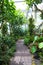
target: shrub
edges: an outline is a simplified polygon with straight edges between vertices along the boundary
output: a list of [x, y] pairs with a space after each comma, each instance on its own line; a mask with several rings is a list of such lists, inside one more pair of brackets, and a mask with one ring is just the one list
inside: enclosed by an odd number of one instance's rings
[[39, 53], [40, 60], [43, 61], [43, 49], [41, 49], [41, 51]]
[[37, 45], [33, 44], [30, 48], [31, 53], [34, 54], [35, 58], [39, 59], [37, 58], [41, 59], [42, 62], [43, 60], [43, 42], [39, 43]]
[[34, 36], [29, 37], [31, 36], [26, 36], [24, 39], [24, 44], [28, 46], [29, 44], [33, 42], [34, 38]]
[[2, 42], [2, 36], [0, 34], [0, 45]]
[[41, 44], [40, 42], [38, 46], [40, 50], [39, 52], [39, 56], [42, 62], [43, 60], [43, 42], [41, 42]]
[[15, 44], [15, 41], [13, 37], [9, 36], [7, 36], [7, 35], [3, 37], [3, 40], [6, 45], [8, 45], [9, 48]]
[[14, 36], [15, 41], [17, 41], [19, 38], [18, 34], [17, 36]]
[[33, 42], [34, 38], [33, 36], [29, 36], [28, 35], [29, 43]]
[[36, 41], [36, 42], [40, 43], [38, 42], [43, 42], [43, 37], [39, 37]]
[[11, 57], [12, 55], [13, 57], [13, 55], [16, 50], [16, 46], [15, 41], [13, 37], [9, 36], [5, 35], [7, 36], [0, 36], [0, 65], [8, 65], [9, 61]]
[[29, 42], [29, 39], [25, 37], [24, 42], [24, 44], [28, 46]]
[[13, 46], [9, 49], [7, 53], [9, 56], [13, 56], [15, 51], [16, 51], [16, 45]]

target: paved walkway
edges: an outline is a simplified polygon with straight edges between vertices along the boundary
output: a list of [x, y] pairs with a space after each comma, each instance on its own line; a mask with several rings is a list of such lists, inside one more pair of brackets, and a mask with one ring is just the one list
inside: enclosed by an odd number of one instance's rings
[[16, 44], [17, 50], [14, 56], [15, 57], [12, 57], [10, 61], [10, 65], [32, 65], [32, 58], [28, 48], [24, 45], [24, 41], [22, 40], [18, 40]]

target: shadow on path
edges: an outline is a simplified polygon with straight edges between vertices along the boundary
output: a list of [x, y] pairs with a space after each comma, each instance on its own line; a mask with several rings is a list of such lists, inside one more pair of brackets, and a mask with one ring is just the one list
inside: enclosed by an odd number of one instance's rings
[[11, 61], [13, 62], [9, 65], [25, 65], [21, 62], [19, 62], [19, 64], [15, 62], [17, 61]]

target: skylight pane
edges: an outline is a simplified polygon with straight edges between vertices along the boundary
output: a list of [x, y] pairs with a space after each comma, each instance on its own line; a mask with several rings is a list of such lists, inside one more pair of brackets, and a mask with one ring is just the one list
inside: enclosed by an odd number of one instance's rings
[[22, 0], [13, 0], [16, 1], [24, 1]]

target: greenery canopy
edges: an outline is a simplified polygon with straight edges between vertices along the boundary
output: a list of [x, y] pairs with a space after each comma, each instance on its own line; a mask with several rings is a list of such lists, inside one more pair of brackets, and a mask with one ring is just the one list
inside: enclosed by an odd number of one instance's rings
[[32, 7], [33, 5], [33, 3], [36, 9], [37, 10], [41, 12], [42, 14], [43, 12], [43, 10], [39, 9], [37, 6], [37, 4], [42, 3], [42, 0], [25, 0], [29, 7]]
[[[22, 33], [22, 31], [20, 27], [23, 23], [24, 25], [25, 17], [23, 13], [22, 15], [22, 12], [16, 10], [16, 7], [14, 2], [12, 1], [14, 0], [0, 0], [0, 21], [1, 27], [0, 28], [1, 32], [0, 35], [1, 33], [0, 38], [0, 65], [8, 65], [10, 58], [13, 54], [16, 49], [16, 44], [14, 43], [18, 40], [19, 36], [24, 35], [24, 33]], [[10, 35], [9, 32], [8, 31], [10, 31]]]
[[37, 3], [37, 4], [42, 2], [42, 0], [26, 0], [26, 3], [30, 6], [31, 6], [35, 3]]

